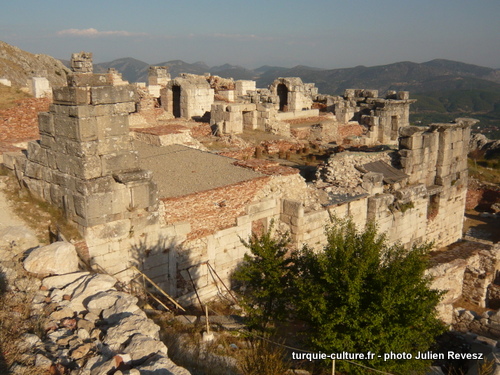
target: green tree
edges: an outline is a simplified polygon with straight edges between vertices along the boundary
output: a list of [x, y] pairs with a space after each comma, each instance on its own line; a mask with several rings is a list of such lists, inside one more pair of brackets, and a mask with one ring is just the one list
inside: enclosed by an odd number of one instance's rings
[[[297, 317], [307, 322], [311, 329], [310, 343], [317, 349], [326, 352], [338, 352], [365, 353], [369, 351], [377, 355], [370, 361], [365, 362], [377, 368], [403, 373], [424, 369], [430, 365], [427, 361], [406, 359], [385, 361], [377, 354], [391, 353], [409, 353], [414, 357], [418, 351], [427, 351], [437, 335], [445, 329], [436, 316], [435, 308], [441, 298], [441, 292], [430, 289], [430, 280], [423, 275], [427, 266], [426, 258], [430, 245], [414, 246], [410, 251], [399, 245], [389, 246], [384, 236], [377, 235], [376, 226], [370, 223], [364, 231], [357, 231], [352, 219], [335, 224], [327, 230], [327, 244], [322, 252], [315, 252], [305, 249], [294, 254], [294, 302]], [[351, 366], [348, 373], [356, 373], [356, 368]], [[345, 368], [347, 363], [341, 363]]]
[[[272, 242], [273, 251], [262, 252], [259, 258], [247, 258], [245, 265], [240, 271], [251, 279], [254, 275], [260, 275], [254, 282], [262, 288], [272, 279], [272, 303], [266, 304], [266, 294], [260, 289], [257, 297], [252, 295], [254, 288], [247, 289], [247, 301], [259, 301], [259, 306], [266, 306], [266, 315], [275, 318], [288, 307], [289, 318], [302, 320], [307, 324], [309, 349], [330, 353], [344, 352], [355, 353], [366, 353], [370, 351], [375, 354], [374, 359], [359, 361], [363, 364], [394, 373], [415, 373], [428, 367], [430, 362], [414, 359], [417, 353], [428, 350], [438, 335], [444, 332], [444, 325], [436, 318], [435, 308], [441, 298], [441, 292], [430, 289], [430, 279], [424, 276], [429, 245], [415, 246], [409, 250], [399, 245], [390, 246], [384, 236], [378, 235], [375, 225], [369, 224], [364, 231], [358, 231], [352, 220], [337, 221], [327, 229], [327, 243], [322, 251], [315, 251], [305, 248], [295, 252], [287, 259], [285, 249], [278, 250], [279, 241]], [[350, 374], [363, 373], [364, 369], [339, 360], [338, 368]], [[384, 361], [383, 354], [392, 352], [412, 354], [413, 360], [406, 359]], [[249, 245], [255, 247], [255, 243], [267, 243], [272, 240], [268, 232], [263, 242], [254, 237]], [[274, 268], [271, 278], [264, 278], [257, 270], [268, 272], [263, 266]], [[260, 257], [269, 255], [275, 262], [271, 267], [271, 258], [265, 261]], [[244, 272], [247, 266], [253, 272]], [[279, 258], [271, 255], [280, 254]], [[287, 281], [278, 282], [282, 278]]]
[[255, 328], [265, 328], [270, 321], [283, 319], [285, 315], [286, 294], [290, 259], [286, 256], [290, 240], [287, 234], [276, 237], [272, 235], [272, 227], [260, 236], [253, 235], [248, 242], [242, 240], [243, 244], [250, 250], [251, 254], [245, 254], [243, 262], [233, 275], [233, 279], [244, 286], [243, 305], [250, 319], [250, 324]]

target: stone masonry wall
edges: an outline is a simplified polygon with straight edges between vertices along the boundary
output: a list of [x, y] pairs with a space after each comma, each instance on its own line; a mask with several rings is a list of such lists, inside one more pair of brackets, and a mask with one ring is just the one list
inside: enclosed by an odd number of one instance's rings
[[311, 109], [313, 98], [317, 93], [318, 89], [314, 87], [314, 84], [304, 84], [300, 78], [296, 77], [289, 77], [285, 78], [279, 78], [274, 81], [269, 88], [273, 94], [277, 95], [278, 87], [280, 85], [284, 85], [287, 90], [287, 102], [286, 106], [287, 111], [301, 111], [305, 109]]
[[222, 286], [220, 279], [229, 286], [231, 274], [242, 259], [247, 250], [241, 240], [247, 240], [251, 235], [256, 223], [262, 223], [267, 229], [272, 219], [279, 219], [280, 206], [279, 200], [269, 197], [265, 199], [258, 199], [258, 194], [270, 181], [272, 177], [264, 177], [183, 197], [163, 200], [165, 212], [164, 217], [167, 223], [183, 221], [189, 221], [191, 225], [190, 231], [187, 235], [187, 239], [181, 246], [175, 249], [176, 253], [170, 257], [170, 267], [176, 270], [175, 279], [172, 274], [168, 285], [172, 293], [182, 296], [183, 300], [193, 302], [195, 296], [193, 282], [199, 295], [207, 298], [217, 293]]
[[201, 117], [211, 110], [211, 106], [214, 101], [214, 89], [212, 89], [204, 76], [200, 76], [189, 74], [184, 74], [170, 81], [166, 87], [161, 89], [161, 99], [162, 107], [169, 113], [174, 113], [174, 100], [178, 100], [174, 96], [173, 90], [176, 86], [180, 88], [180, 96], [179, 101], [180, 111], [179, 117], [190, 119], [197, 117]]
[[430, 266], [426, 273], [433, 278], [431, 288], [446, 291], [438, 307], [440, 318], [446, 323], [451, 324], [453, 320], [454, 303], [460, 300], [481, 307], [490, 307], [491, 302], [495, 303], [496, 299], [491, 301], [488, 292], [494, 281], [500, 265], [500, 247], [469, 241], [465, 241], [451, 245], [444, 251], [433, 253], [430, 260]]
[[457, 119], [455, 124], [434, 124], [429, 127], [418, 127], [414, 126], [401, 129], [400, 147], [401, 163], [404, 172], [409, 175], [409, 184], [424, 184], [428, 191], [427, 227], [426, 232], [426, 237], [435, 241], [437, 246], [449, 244], [461, 238], [467, 185], [467, 157], [470, 128], [476, 121], [471, 119]]
[[132, 85], [125, 84], [112, 73], [104, 74], [91, 74], [87, 54], [77, 54], [71, 64], [86, 72], [72, 74], [68, 79], [68, 86], [54, 90], [50, 111], [39, 115], [40, 141], [29, 142], [25, 164], [23, 181], [32, 193], [62, 209], [70, 220], [76, 224], [86, 240], [89, 251], [87, 260], [92, 264], [97, 264], [111, 274], [126, 270], [129, 266], [137, 263], [146, 248], [157, 246], [161, 235], [158, 222], [156, 185], [151, 181], [151, 172], [139, 169], [137, 152], [133, 149], [129, 133], [128, 114], [135, 110], [136, 93]]

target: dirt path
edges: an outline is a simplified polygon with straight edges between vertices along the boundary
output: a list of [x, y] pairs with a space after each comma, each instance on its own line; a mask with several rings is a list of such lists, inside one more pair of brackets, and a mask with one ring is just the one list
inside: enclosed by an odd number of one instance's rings
[[5, 179], [8, 177], [0, 177], [0, 229], [9, 226], [25, 225], [25, 223], [15, 214], [10, 206], [8, 201], [3, 191], [5, 187]]

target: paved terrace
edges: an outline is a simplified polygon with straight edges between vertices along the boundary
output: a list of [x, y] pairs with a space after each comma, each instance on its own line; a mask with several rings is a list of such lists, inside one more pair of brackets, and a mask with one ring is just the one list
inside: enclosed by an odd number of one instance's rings
[[147, 144], [136, 140], [133, 145], [139, 153], [141, 168], [153, 171], [153, 180], [158, 184], [159, 198], [172, 198], [209, 190], [261, 177], [265, 175], [250, 169], [234, 166], [234, 159], [179, 145], [173, 145], [160, 147]]

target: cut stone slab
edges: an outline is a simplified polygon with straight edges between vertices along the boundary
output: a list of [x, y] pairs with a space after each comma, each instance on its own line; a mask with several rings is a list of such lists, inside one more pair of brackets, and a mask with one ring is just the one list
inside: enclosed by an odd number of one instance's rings
[[71, 283], [61, 289], [53, 289], [50, 295], [51, 300], [58, 303], [62, 302], [66, 297], [64, 296], [71, 296], [80, 285], [86, 282], [94, 276], [89, 274], [81, 277], [77, 279]]
[[165, 356], [159, 355], [155, 355], [143, 365], [135, 368], [140, 371], [141, 374], [170, 375], [190, 375], [191, 373], [186, 369], [176, 365], [172, 360]]
[[33, 250], [23, 262], [24, 268], [29, 272], [38, 275], [60, 275], [74, 272], [78, 270], [78, 257], [74, 245], [70, 243], [60, 241]]
[[116, 283], [117, 279], [109, 275], [101, 274], [96, 274], [86, 278], [79, 286], [75, 288], [73, 293], [70, 302], [67, 307], [72, 309], [78, 313], [85, 311], [87, 311], [83, 303], [86, 299], [95, 295], [100, 292], [111, 290]]
[[56, 289], [60, 289], [64, 288], [75, 281], [85, 276], [90, 275], [90, 272], [77, 272], [63, 275], [48, 277], [42, 280], [42, 286], [46, 287], [49, 290]]
[[137, 298], [126, 293], [120, 292], [115, 292], [118, 297], [116, 301], [112, 306], [107, 309], [103, 310], [102, 315], [103, 319], [105, 319], [111, 324], [113, 324], [113, 318], [121, 314], [128, 313], [132, 313], [137, 314], [140, 310], [141, 314], [142, 312], [137, 305], [138, 300]]
[[131, 315], [126, 317], [125, 317], [118, 322], [116, 326], [110, 327], [107, 332], [104, 342], [107, 345], [113, 350], [119, 350], [120, 346], [127, 341], [129, 337], [139, 333], [159, 341], [159, 333], [160, 327], [151, 320], [138, 315]]
[[144, 361], [153, 354], [157, 354], [161, 353], [167, 356], [168, 350], [164, 343], [142, 334], [135, 334], [131, 339], [128, 345], [123, 351], [126, 353], [130, 354], [132, 361]]
[[39, 246], [39, 242], [36, 236], [32, 230], [24, 226], [11, 226], [0, 229], [0, 253], [7, 252], [14, 256], [18, 255], [28, 250]]
[[85, 301], [84, 304], [88, 311], [97, 315], [98, 315], [104, 310], [112, 307], [115, 303], [120, 297], [116, 294], [111, 291], [104, 291], [96, 294]]

